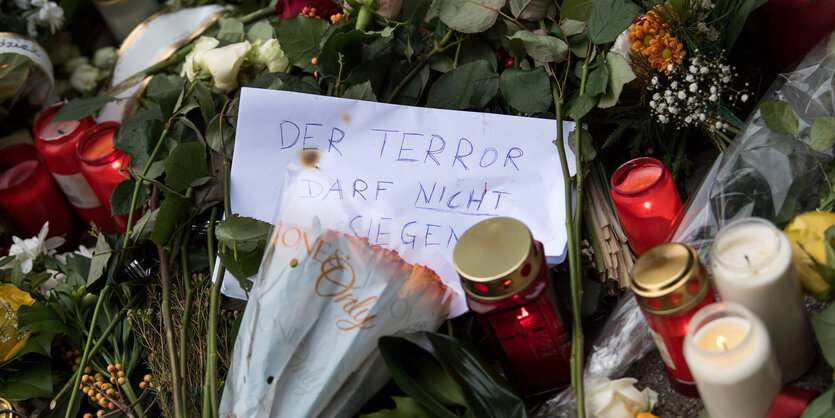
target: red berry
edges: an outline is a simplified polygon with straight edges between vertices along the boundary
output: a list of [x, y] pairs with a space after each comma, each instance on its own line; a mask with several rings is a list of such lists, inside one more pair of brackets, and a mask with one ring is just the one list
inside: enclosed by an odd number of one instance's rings
[[502, 62], [505, 60], [506, 56], [505, 52], [502, 49], [498, 48], [500, 49], [496, 49], [493, 51], [496, 58], [498, 62]]
[[505, 69], [506, 68], [511, 68], [515, 66], [515, 58], [513, 57], [508, 57], [504, 62]]

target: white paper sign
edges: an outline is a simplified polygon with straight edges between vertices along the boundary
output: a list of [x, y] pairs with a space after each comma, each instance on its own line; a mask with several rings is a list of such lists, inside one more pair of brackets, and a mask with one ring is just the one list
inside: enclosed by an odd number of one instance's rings
[[[491, 216], [509, 216], [521, 220], [544, 245], [549, 262], [558, 263], [564, 259], [567, 245], [563, 178], [555, 141], [557, 123], [553, 120], [394, 105], [280, 91], [246, 88], [242, 89], [231, 177], [231, 203], [233, 212], [275, 224], [279, 221], [302, 223], [318, 216], [321, 226], [368, 238], [371, 243], [397, 250], [406, 261], [430, 266], [459, 295], [452, 309], [453, 317], [466, 311], [463, 291], [451, 260], [457, 239], [472, 225]], [[243, 297], [234, 280], [226, 279], [223, 292], [230, 296]], [[571, 174], [575, 173], [574, 157], [566, 145]], [[565, 142], [573, 123], [565, 122]], [[297, 239], [290, 230], [281, 239]]]

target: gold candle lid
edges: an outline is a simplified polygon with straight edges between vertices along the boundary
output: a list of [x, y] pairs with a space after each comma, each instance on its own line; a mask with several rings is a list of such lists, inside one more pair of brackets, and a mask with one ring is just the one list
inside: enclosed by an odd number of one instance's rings
[[542, 267], [543, 256], [536, 245], [528, 228], [520, 221], [507, 217], [495, 217], [480, 222], [469, 228], [459, 239], [454, 249], [453, 260], [464, 290], [470, 297], [484, 301], [494, 301], [503, 299], [515, 294], [526, 288], [539, 274]]
[[0, 413], [0, 418], [13, 418], [13, 416], [12, 412], [7, 412], [10, 411], [15, 411], [14, 407], [12, 405], [7, 399], [1, 398], [0, 399], [0, 411], [8, 411]]
[[707, 276], [694, 250], [687, 245], [676, 243], [667, 243], [654, 247], [642, 255], [635, 264], [633, 271], [631, 285], [633, 291], [636, 295], [641, 306], [645, 311], [657, 315], [668, 316], [684, 312], [697, 304], [704, 296], [710, 287]]

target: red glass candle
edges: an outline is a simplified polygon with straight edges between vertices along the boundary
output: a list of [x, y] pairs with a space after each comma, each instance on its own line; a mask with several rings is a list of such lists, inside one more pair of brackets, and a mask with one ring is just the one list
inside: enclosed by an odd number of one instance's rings
[[[68, 236], [72, 229], [74, 220], [72, 212], [65, 198], [46, 168], [36, 157], [35, 149], [30, 145], [17, 144], [3, 149], [3, 158], [0, 164], [0, 204], [8, 214], [12, 221], [26, 237], [37, 236], [45, 222], [49, 222], [49, 236]], [[16, 159], [13, 155], [20, 155], [21, 159]]]
[[635, 254], [639, 256], [654, 246], [666, 242], [680, 222], [683, 211], [683, 205], [670, 173], [659, 160], [647, 157], [632, 160], [619, 167], [611, 177], [610, 186], [610, 194], [626, 236]]
[[36, 120], [34, 126], [35, 144], [42, 159], [67, 198], [85, 222], [93, 222], [103, 229], [113, 229], [109, 211], [103, 206], [81, 173], [80, 165], [76, 156], [76, 146], [81, 135], [95, 123], [93, 117], [88, 117], [80, 121], [60, 122], [53, 122], [54, 115], [64, 104], [60, 103], [47, 108]]
[[654, 247], [641, 256], [634, 266], [631, 286], [644, 315], [655, 343], [665, 364], [671, 386], [678, 392], [687, 396], [698, 397], [696, 386], [683, 354], [683, 343], [689, 327], [690, 320], [700, 308], [715, 302], [716, 298], [710, 286], [709, 279], [694, 250], [685, 244], [670, 243]]
[[[116, 122], [105, 122], [96, 125], [86, 131], [78, 142], [77, 152], [82, 174], [90, 185], [93, 191], [108, 213], [111, 213], [110, 198], [117, 184], [130, 177], [126, 169], [130, 158], [120, 150], [113, 148], [113, 137], [120, 124]], [[116, 228], [121, 232], [125, 232], [127, 228], [128, 215], [120, 215], [112, 218]]]
[[570, 378], [569, 360], [570, 343], [559, 304], [551, 287], [542, 244], [534, 240], [525, 224], [512, 218], [496, 217], [477, 223], [462, 235], [456, 245], [453, 257], [465, 291], [469, 308], [474, 312], [496, 352], [500, 353], [504, 370], [515, 387], [528, 398], [549, 394], [568, 383]]

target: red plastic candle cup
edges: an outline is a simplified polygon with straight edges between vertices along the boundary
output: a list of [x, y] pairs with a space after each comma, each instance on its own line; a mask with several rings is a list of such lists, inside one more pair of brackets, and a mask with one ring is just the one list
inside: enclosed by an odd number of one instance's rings
[[690, 320], [699, 309], [716, 301], [715, 295], [710, 285], [708, 277], [693, 248], [683, 244], [669, 243], [657, 246], [649, 250], [638, 259], [633, 270], [631, 286], [647, 323], [656, 346], [665, 365], [671, 386], [678, 392], [686, 396], [699, 397], [694, 379], [684, 357], [684, 340], [689, 328]]
[[453, 257], [470, 308], [474, 313], [496, 352], [500, 354], [503, 369], [514, 386], [527, 398], [538, 398], [552, 393], [569, 383], [570, 377], [569, 361], [570, 355], [570, 344], [563, 312], [551, 286], [542, 244], [534, 240], [524, 224], [512, 218], [496, 217], [475, 224], [462, 235], [456, 245]]
[[634, 252], [638, 256], [656, 245], [666, 242], [680, 222], [683, 211], [683, 205], [670, 173], [659, 160], [647, 156], [629, 161], [618, 168], [612, 176], [610, 182], [610, 194], [624, 231]]
[[[111, 213], [110, 198], [117, 184], [129, 178], [129, 174], [126, 169], [130, 158], [120, 150], [114, 148], [113, 139], [115, 133], [120, 124], [116, 122], [105, 122], [96, 125], [86, 131], [78, 142], [77, 152], [82, 174], [89, 184], [97, 197], [109, 213]], [[120, 215], [112, 218], [116, 228], [123, 233], [127, 230], [128, 215]]]
[[38, 159], [28, 159], [10, 163], [0, 164], [0, 204], [14, 223], [26, 237], [37, 236], [45, 222], [49, 221], [49, 231], [48, 236], [67, 236], [72, 230], [74, 219], [73, 214], [64, 196], [47, 169]]
[[85, 222], [93, 222], [104, 230], [113, 229], [110, 213], [101, 203], [82, 174], [76, 152], [76, 147], [80, 136], [96, 122], [90, 116], [79, 121], [59, 122], [53, 122], [54, 115], [64, 104], [59, 103], [45, 110], [35, 121], [34, 128], [35, 144], [42, 159], [69, 201]]

